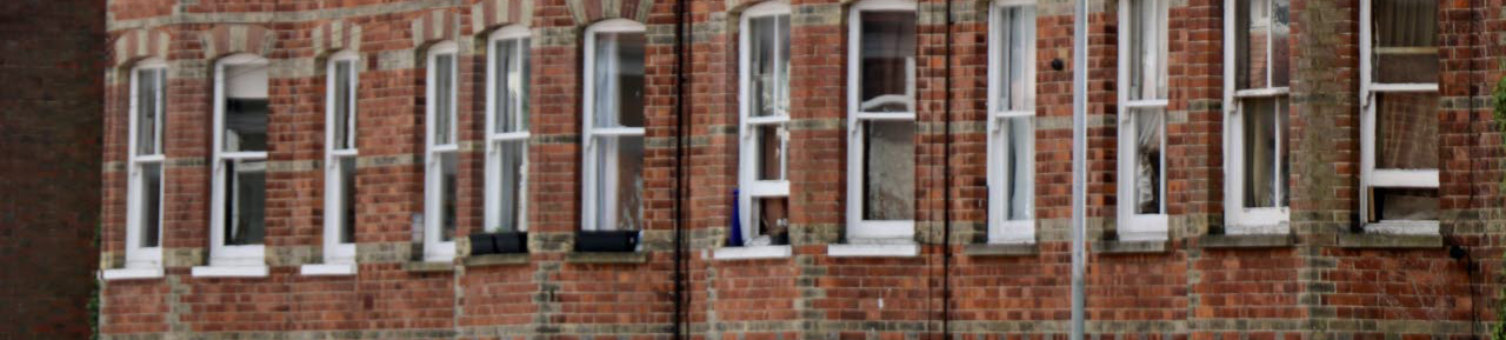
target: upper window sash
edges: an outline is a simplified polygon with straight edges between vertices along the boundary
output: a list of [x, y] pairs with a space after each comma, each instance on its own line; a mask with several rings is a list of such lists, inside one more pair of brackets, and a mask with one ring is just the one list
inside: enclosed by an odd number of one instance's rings
[[139, 157], [144, 156], [157, 156], [162, 154], [162, 137], [165, 118], [166, 63], [154, 60], [142, 63], [132, 70], [131, 101], [132, 113], [131, 117], [132, 139], [131, 155]]
[[990, 103], [991, 111], [1000, 116], [1014, 114], [1033, 113], [1035, 105], [1036, 18], [1036, 8], [1033, 2], [1009, 2], [999, 1], [992, 9], [990, 24], [991, 28], [989, 50], [990, 54], [989, 75], [992, 96]]
[[530, 33], [526, 27], [515, 25], [502, 28], [492, 33], [488, 41], [490, 51], [487, 64], [488, 70], [487, 90], [491, 95], [487, 97], [488, 123], [488, 135], [495, 139], [512, 140], [527, 134], [529, 122], [529, 110], [531, 42]]
[[438, 151], [435, 147], [455, 145], [458, 141], [457, 130], [458, 113], [456, 112], [457, 92], [458, 46], [452, 42], [442, 42], [430, 48], [427, 58], [427, 95], [428, 101], [426, 107], [430, 120], [428, 125], [430, 129], [426, 139], [432, 151]]
[[1167, 98], [1168, 88], [1168, 17], [1170, 0], [1126, 0], [1124, 5], [1127, 12], [1120, 17], [1126, 22], [1122, 44], [1126, 52], [1128, 73], [1126, 88], [1129, 100], [1151, 100]]
[[743, 13], [740, 38], [741, 42], [740, 54], [741, 76], [741, 100], [744, 119], [787, 116], [789, 108], [789, 43], [790, 15], [789, 6], [782, 2], [772, 1], [756, 5]]
[[326, 73], [328, 93], [326, 104], [329, 117], [327, 132], [329, 137], [327, 140], [331, 154], [346, 152], [351, 153], [356, 151], [357, 118], [358, 56], [352, 52], [347, 51], [337, 53], [331, 57]]
[[915, 98], [917, 23], [916, 5], [912, 2], [897, 0], [865, 0], [853, 6], [850, 34], [853, 39], [849, 53], [849, 109], [860, 119], [914, 119], [916, 110]]

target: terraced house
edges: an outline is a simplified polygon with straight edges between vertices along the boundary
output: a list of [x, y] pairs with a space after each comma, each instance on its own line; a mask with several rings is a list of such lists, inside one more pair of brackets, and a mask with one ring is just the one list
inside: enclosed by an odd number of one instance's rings
[[[1069, 329], [1073, 0], [109, 0], [100, 327], [105, 338], [910, 339], [1061, 339]], [[1496, 317], [1506, 219], [1506, 154], [1491, 95], [1506, 70], [1506, 3], [1495, 0], [1091, 0], [1088, 27], [1088, 217], [1087, 332], [1099, 339], [1463, 339], [1486, 335]]]

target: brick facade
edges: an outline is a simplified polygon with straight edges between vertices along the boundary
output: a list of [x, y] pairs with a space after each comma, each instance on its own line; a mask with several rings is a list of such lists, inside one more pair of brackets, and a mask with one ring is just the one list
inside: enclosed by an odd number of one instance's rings
[[[120, 268], [124, 256], [128, 72], [134, 62], [153, 56], [168, 61], [165, 277], [104, 282], [102, 332], [111, 338], [669, 338], [675, 334], [714, 339], [910, 339], [948, 334], [970, 339], [1061, 337], [1068, 332], [1071, 86], [1070, 64], [1073, 1], [1037, 0], [1036, 243], [1028, 245], [987, 245], [986, 139], [989, 1], [918, 1], [916, 94], [915, 256], [867, 258], [829, 256], [828, 246], [846, 243], [846, 204], [848, 12], [853, 0], [800, 0], [791, 4], [790, 258], [731, 261], [711, 257], [727, 238], [738, 180], [738, 22], [753, 0], [688, 0], [684, 17], [672, 0], [399, 0], [365, 1], [234, 0], [110, 0], [107, 25], [111, 42], [106, 80], [101, 268]], [[1436, 144], [1439, 157], [1442, 236], [1400, 236], [1360, 231], [1359, 0], [1291, 0], [1291, 223], [1291, 235], [1240, 236], [1224, 234], [1224, 21], [1225, 0], [1171, 0], [1167, 168], [1169, 239], [1161, 243], [1116, 240], [1117, 143], [1118, 1], [1092, 0], [1089, 10], [1089, 203], [1088, 333], [1114, 339], [1342, 339], [1388, 335], [1464, 338], [1485, 333], [1494, 317], [1506, 216], [1500, 195], [1504, 150], [1487, 100], [1494, 80], [1506, 74], [1505, 2], [1493, 0], [1439, 2], [1440, 78]], [[485, 70], [487, 33], [517, 23], [532, 30], [529, 254], [483, 257], [462, 255], [453, 263], [413, 263], [411, 223], [424, 208], [425, 49], [442, 40], [459, 44], [459, 235], [479, 232], [483, 213]], [[591, 23], [619, 17], [643, 23], [647, 32], [643, 248], [629, 255], [573, 252], [581, 217], [583, 34]], [[208, 278], [191, 276], [191, 267], [208, 263], [213, 61], [236, 51], [257, 54], [272, 61], [266, 257], [270, 275], [256, 278]], [[302, 276], [298, 266], [319, 262], [323, 235], [324, 58], [343, 49], [360, 54], [356, 275]], [[686, 59], [677, 54], [675, 30], [681, 18], [687, 18]], [[1462, 246], [1469, 259], [1450, 258], [1449, 245]], [[679, 125], [682, 102], [688, 126]]]

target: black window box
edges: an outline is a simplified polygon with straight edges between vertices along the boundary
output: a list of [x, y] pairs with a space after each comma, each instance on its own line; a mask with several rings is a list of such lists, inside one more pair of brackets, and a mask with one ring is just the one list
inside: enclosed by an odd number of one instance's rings
[[580, 231], [576, 233], [575, 248], [575, 252], [632, 252], [636, 251], [639, 235], [639, 231]]
[[527, 232], [499, 232], [497, 233], [487, 233], [473, 234], [469, 236], [471, 244], [471, 255], [498, 254], [525, 253], [528, 251], [527, 246]]

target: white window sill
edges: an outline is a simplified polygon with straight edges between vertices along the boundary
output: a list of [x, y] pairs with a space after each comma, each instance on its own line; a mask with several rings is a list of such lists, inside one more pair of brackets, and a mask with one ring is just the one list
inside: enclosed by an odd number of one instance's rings
[[1366, 225], [1364, 230], [1368, 233], [1395, 235], [1440, 235], [1440, 222], [1435, 220], [1427, 221], [1395, 220], [1386, 220]]
[[791, 256], [792, 251], [790, 246], [786, 245], [772, 245], [768, 246], [723, 247], [714, 250], [713, 258], [717, 260], [739, 260], [772, 259], [787, 258]]
[[827, 246], [827, 255], [833, 257], [914, 257], [919, 255], [919, 246], [910, 241], [909, 243], [865, 243], [843, 244], [832, 244]]
[[263, 265], [261, 266], [198, 266], [192, 267], [191, 276], [211, 278], [219, 277], [232, 278], [259, 278], [268, 276], [268, 267]]
[[115, 280], [155, 279], [164, 277], [164, 271], [162, 267], [147, 267], [145, 268], [131, 268], [107, 269], [100, 271], [100, 278], [108, 281]]
[[352, 263], [338, 263], [336, 264], [305, 264], [300, 267], [300, 274], [306, 276], [344, 276], [357, 274], [357, 266]]

